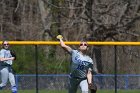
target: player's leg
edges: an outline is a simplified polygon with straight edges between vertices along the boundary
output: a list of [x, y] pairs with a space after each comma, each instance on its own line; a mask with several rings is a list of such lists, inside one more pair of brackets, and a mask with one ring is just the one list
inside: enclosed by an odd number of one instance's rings
[[11, 87], [12, 93], [17, 93], [17, 87], [16, 86], [14, 74], [10, 72], [9, 75], [9, 80], [11, 84]]
[[79, 80], [74, 78], [70, 78], [69, 81], [69, 92], [67, 93], [76, 93], [77, 91], [78, 86], [79, 84]]
[[0, 85], [0, 89], [1, 89], [6, 86], [8, 79], [8, 74], [9, 72], [7, 68], [3, 68], [0, 72], [1, 74], [1, 79], [2, 83]]
[[80, 86], [82, 93], [88, 93], [88, 85], [87, 80], [83, 80], [80, 82]]

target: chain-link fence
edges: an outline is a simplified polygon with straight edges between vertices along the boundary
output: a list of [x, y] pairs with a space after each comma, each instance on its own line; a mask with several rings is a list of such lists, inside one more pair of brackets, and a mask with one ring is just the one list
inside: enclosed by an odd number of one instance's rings
[[[66, 90], [68, 89], [68, 85], [69, 81], [68, 79], [69, 75], [67, 74], [57, 74], [59, 75], [54, 74], [46, 75], [48, 74], [44, 74], [42, 75], [38, 75], [38, 86], [39, 90]], [[137, 75], [128, 74], [124, 75], [118, 75], [117, 80], [118, 84], [117, 89], [125, 89], [123, 90], [132, 89], [140, 89], [140, 85], [138, 81], [139, 81], [140, 75]], [[36, 75], [30, 74], [26, 74], [22, 75], [16, 75], [16, 83], [19, 90], [35, 90], [36, 86]], [[101, 75], [95, 75], [95, 81], [98, 87], [98, 89], [104, 89], [106, 90], [111, 89], [113, 90], [115, 86], [115, 84], [114, 75], [110, 74], [101, 74], [103, 75], [99, 74]]]
[[[13, 65], [14, 68], [16, 72], [16, 79], [17, 85], [19, 90], [32, 90], [37, 91], [46, 90], [67, 90], [68, 88], [68, 84], [69, 82], [68, 77], [70, 65], [70, 57], [68, 53], [63, 50], [60, 46], [52, 46], [40, 45], [18, 46], [16, 45], [11, 48], [15, 50], [17, 55], [17, 59]], [[139, 46], [90, 46], [89, 50], [89, 54], [93, 59], [97, 66], [99, 72], [100, 73], [95, 76], [95, 81], [97, 85], [99, 90], [119, 89], [127, 90], [128, 89], [140, 89], [140, 64], [139, 59], [140, 61], [140, 51]], [[8, 88], [9, 84], [7, 87]]]
[[[39, 90], [67, 90], [68, 88], [68, 75], [64, 75], [58, 74], [60, 75], [39, 75], [38, 80], [39, 80], [38, 87], [39, 85]], [[118, 75], [117, 81], [118, 83], [118, 87], [116, 88], [121, 89], [140, 89], [139, 82], [138, 83], [140, 75]], [[95, 77], [95, 81], [98, 87], [98, 89], [114, 89], [115, 85], [114, 75], [105, 74], [103, 75], [96, 75]], [[29, 89], [30, 90], [34, 89], [36, 84], [35, 75], [17, 75], [17, 84], [19, 89], [24, 90], [24, 89], [27, 90]]]

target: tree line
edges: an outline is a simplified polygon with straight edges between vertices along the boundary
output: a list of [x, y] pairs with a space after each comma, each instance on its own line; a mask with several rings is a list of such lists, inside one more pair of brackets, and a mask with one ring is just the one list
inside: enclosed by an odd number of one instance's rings
[[[0, 0], [0, 39], [3, 40], [27, 41], [29, 40], [36, 41], [40, 40], [41, 41], [56, 41], [56, 36], [61, 33], [64, 37], [64, 40], [69, 41], [79, 41], [83, 39], [90, 41], [139, 41], [140, 32], [139, 34], [140, 26], [140, 0]], [[39, 46], [39, 69], [40, 73], [68, 73], [68, 69], [70, 64], [70, 59], [66, 52], [58, 46], [49, 46], [43, 45], [45, 46]], [[140, 70], [138, 69], [140, 64], [139, 61], [140, 56], [139, 47], [131, 46], [117, 46], [117, 55], [118, 69], [119, 73], [139, 73]], [[100, 73], [113, 73], [114, 63], [114, 50], [113, 46], [98, 46], [90, 46], [90, 50], [89, 55], [96, 61], [97, 67]], [[14, 65], [15, 70], [19, 73], [35, 73], [34, 46], [11, 46], [16, 52], [17, 50], [18, 58]], [[131, 67], [129, 68], [124, 68], [124, 66]], [[76, 45], [71, 47], [77, 47]]]

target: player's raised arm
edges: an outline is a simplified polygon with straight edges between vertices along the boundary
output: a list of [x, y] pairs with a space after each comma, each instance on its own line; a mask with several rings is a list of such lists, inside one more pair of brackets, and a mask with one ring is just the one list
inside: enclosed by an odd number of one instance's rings
[[60, 45], [64, 48], [70, 53], [71, 53], [72, 49], [72, 48], [68, 46], [64, 43], [62, 35], [58, 35], [57, 38], [60, 42]]

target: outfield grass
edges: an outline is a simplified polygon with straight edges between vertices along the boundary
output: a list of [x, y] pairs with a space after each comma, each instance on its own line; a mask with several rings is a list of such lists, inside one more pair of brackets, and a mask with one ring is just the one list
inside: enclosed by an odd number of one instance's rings
[[[46, 90], [39, 90], [39, 93], [67, 93], [67, 91], [65, 90], [61, 91], [63, 90], [58, 90], [56, 91], [57, 90], [53, 91], [48, 90], [50, 91]], [[140, 90], [118, 90], [117, 93], [140, 93]], [[36, 91], [34, 90], [19, 90], [18, 93], [36, 93]], [[115, 93], [114, 90], [98, 90], [97, 93]], [[0, 93], [11, 93], [11, 91], [4, 90], [0, 90]], [[77, 93], [81, 93], [79, 90]]]

